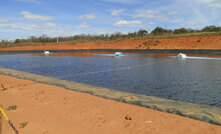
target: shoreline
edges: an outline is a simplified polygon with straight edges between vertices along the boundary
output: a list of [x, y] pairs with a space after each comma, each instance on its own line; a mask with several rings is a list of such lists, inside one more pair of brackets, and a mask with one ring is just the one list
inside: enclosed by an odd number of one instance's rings
[[[79, 133], [85, 134], [88, 133], [94, 134], [105, 133], [137, 133], [144, 134], [160, 133], [164, 134], [171, 133], [171, 134], [184, 133], [192, 134], [199, 133], [206, 133], [217, 134], [221, 132], [221, 127], [219, 126], [199, 121], [172, 114], [162, 112], [134, 105], [102, 98], [86, 93], [82, 93], [64, 89], [65, 88], [34, 82], [33, 81], [20, 79], [4, 75], [0, 75], [0, 82], [8, 89], [0, 92], [0, 102], [6, 108], [11, 105], [17, 105], [17, 110], [6, 111], [10, 119], [19, 130], [20, 133], [27, 134], [40, 134], [38, 133], [48, 134], [52, 133], [55, 134], [66, 133], [64, 134]], [[5, 120], [3, 120], [3, 133], [11, 134], [14, 133]], [[19, 128], [19, 124], [24, 121], [29, 122], [25, 128]]]
[[39, 83], [47, 84], [64, 88], [70, 90], [79, 92], [84, 93], [88, 93], [92, 95], [101, 97], [107, 99], [114, 100], [131, 104], [133, 104], [144, 107], [164, 112], [171, 113], [203, 121], [218, 125], [221, 125], [221, 109], [219, 108], [203, 105], [173, 100], [164, 99], [156, 97], [137, 94], [119, 91], [111, 89], [99, 87], [81, 83], [63, 80], [55, 79], [57, 78], [47, 77], [43, 76], [29, 73], [13, 70], [4, 68], [0, 68], [0, 74], [15, 77], [20, 79], [29, 80]]

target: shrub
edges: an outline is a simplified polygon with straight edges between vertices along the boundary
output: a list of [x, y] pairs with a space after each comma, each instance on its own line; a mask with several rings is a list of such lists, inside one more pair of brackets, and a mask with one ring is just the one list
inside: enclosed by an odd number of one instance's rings
[[9, 107], [5, 110], [9, 111], [12, 110], [16, 110], [17, 109], [17, 105], [10, 105], [12, 106], [7, 106]]
[[160, 27], [156, 27], [151, 33], [151, 34], [156, 35], [162, 35], [166, 33], [169, 33], [173, 30], [170, 30], [164, 29]]
[[207, 26], [201, 30], [204, 32], [216, 32], [221, 31], [221, 27], [217, 27], [213, 25], [211, 26]]
[[25, 122], [20, 123], [19, 128], [23, 128], [28, 125], [29, 122], [25, 121]]
[[161, 42], [157, 40], [155, 43], [159, 43]]
[[146, 47], [148, 44], [148, 42], [143, 42], [143, 43]]
[[143, 29], [142, 29], [138, 31], [137, 34], [137, 35], [142, 37], [146, 35], [147, 33], [148, 35], [148, 31], [147, 31]]
[[199, 37], [199, 40], [198, 38], [197, 42], [201, 42], [202, 38], [203, 37]]
[[184, 28], [179, 28], [181, 29], [175, 29], [173, 33], [176, 34], [187, 33], [188, 31], [188, 30]]

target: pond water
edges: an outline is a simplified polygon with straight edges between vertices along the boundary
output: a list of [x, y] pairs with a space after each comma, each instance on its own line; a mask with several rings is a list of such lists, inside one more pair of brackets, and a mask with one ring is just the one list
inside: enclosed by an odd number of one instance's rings
[[177, 58], [176, 54], [130, 53], [124, 53], [120, 56], [115, 56], [114, 53], [100, 52], [76, 52], [74, 53], [56, 53], [47, 55], [43, 54], [20, 54], [0, 55], [0, 67], [8, 68], [36, 74], [40, 75], [53, 77], [66, 80], [79, 82], [117, 90], [152, 96], [195, 103], [214, 106], [221, 108], [221, 57], [217, 55], [188, 55], [188, 57], [184, 59]]

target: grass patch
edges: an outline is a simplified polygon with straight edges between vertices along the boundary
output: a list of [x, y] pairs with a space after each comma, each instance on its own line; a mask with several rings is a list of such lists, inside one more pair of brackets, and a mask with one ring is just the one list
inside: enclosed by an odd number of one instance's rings
[[154, 46], [159, 45], [160, 41], [157, 40], [155, 43], [153, 43]]
[[7, 106], [9, 107], [5, 110], [9, 111], [12, 110], [16, 110], [17, 109], [17, 105], [10, 105], [12, 106]]
[[157, 43], [157, 44], [161, 42], [157, 40], [155, 43]]
[[203, 37], [199, 37], [199, 40], [198, 38], [197, 42], [201, 42], [202, 38]]
[[23, 122], [19, 124], [19, 128], [23, 128], [27, 126], [29, 122], [25, 121], [26, 122]]
[[[144, 46], [143, 47], [146, 47], [146, 49], [150, 49], [150, 46], [154, 46], [159, 45], [160, 41], [156, 40], [158, 41], [153, 42], [152, 40], [148, 40], [148, 41], [142, 43]], [[139, 48], [142, 47], [142, 46], [143, 45], [139, 45]]]
[[148, 44], [148, 42], [143, 42], [143, 43], [146, 47]]

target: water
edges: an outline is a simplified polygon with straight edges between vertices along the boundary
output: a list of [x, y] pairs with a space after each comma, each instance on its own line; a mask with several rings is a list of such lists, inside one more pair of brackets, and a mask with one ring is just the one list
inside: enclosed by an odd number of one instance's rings
[[204, 55], [191, 55], [184, 59], [177, 58], [176, 55], [172, 54], [128, 53], [123, 53], [123, 56], [114, 56], [114, 53], [87, 53], [82, 53], [51, 54], [49, 55], [39, 54], [24, 54], [0, 55], [0, 66], [3, 67], [46, 76], [55, 77], [61, 79], [89, 84], [123, 91], [152, 96], [195, 103], [214, 106], [221, 108], [221, 58], [213, 55], [206, 56]]

